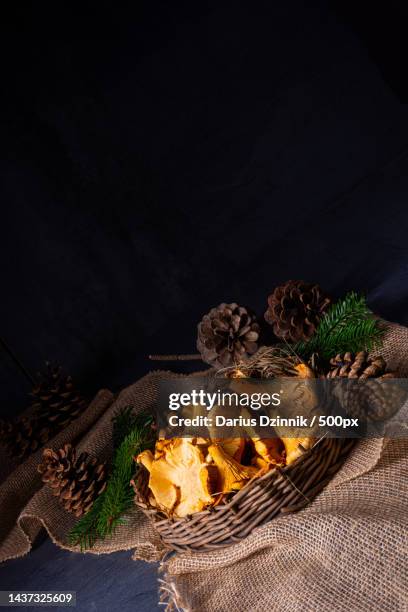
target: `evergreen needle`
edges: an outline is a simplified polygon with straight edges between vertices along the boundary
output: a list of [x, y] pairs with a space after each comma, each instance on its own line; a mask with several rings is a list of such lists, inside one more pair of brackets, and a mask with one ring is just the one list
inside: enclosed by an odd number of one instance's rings
[[115, 453], [112, 468], [105, 491], [96, 499], [90, 511], [81, 518], [69, 533], [69, 542], [74, 545], [80, 545], [82, 551], [92, 547], [98, 539], [103, 539], [112, 534], [116, 527], [123, 522], [123, 514], [132, 507], [134, 493], [129, 482], [136, 471], [133, 457], [144, 450], [153, 446], [155, 437], [151, 426], [154, 418], [150, 415], [144, 414], [130, 417], [130, 412], [126, 409], [113, 418], [115, 430], [115, 419], [117, 426], [120, 419], [120, 427], [127, 423], [130, 433], [125, 425], [122, 430], [124, 436]]
[[350, 292], [341, 300], [332, 305], [319, 324], [313, 337], [308, 341], [295, 344], [292, 349], [306, 360], [316, 351], [323, 359], [328, 360], [336, 355], [347, 351], [356, 352], [363, 350], [371, 350], [378, 345], [384, 332], [383, 328], [367, 306], [364, 296], [359, 295], [354, 292]]

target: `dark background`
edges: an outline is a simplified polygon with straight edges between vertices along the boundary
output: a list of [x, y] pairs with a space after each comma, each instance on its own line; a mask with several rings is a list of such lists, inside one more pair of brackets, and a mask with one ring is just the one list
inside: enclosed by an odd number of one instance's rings
[[[146, 355], [156, 352], [194, 352], [196, 324], [203, 314], [221, 301], [237, 301], [263, 314], [268, 293], [279, 283], [293, 277], [316, 281], [336, 297], [352, 288], [366, 292], [372, 309], [391, 320], [408, 323], [408, 262], [407, 229], [408, 155], [407, 11], [401, 3], [268, 1], [253, 2], [161, 3], [154, 2], [81, 4], [75, 11], [71, 2], [21, 4], [2, 22], [1, 125], [1, 267], [0, 333], [32, 373], [48, 358], [62, 364], [89, 397], [104, 385], [116, 391], [152, 368]], [[47, 542], [25, 560], [8, 563], [0, 571], [3, 588], [79, 588], [83, 609], [155, 609], [154, 572], [130, 562], [128, 552], [99, 559], [62, 553]], [[27, 383], [4, 352], [0, 354], [1, 414], [12, 414], [26, 407]], [[107, 589], [107, 575], [123, 577]]]

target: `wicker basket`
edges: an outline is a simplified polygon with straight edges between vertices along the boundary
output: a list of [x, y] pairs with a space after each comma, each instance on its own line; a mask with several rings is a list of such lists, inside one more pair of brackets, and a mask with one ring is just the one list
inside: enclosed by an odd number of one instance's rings
[[194, 551], [213, 550], [231, 545], [246, 537], [256, 528], [266, 523], [278, 515], [296, 511], [304, 507], [321, 491], [341, 465], [353, 444], [353, 440], [329, 438], [321, 438], [314, 446], [292, 464], [286, 467], [272, 469], [261, 477], [252, 479], [243, 489], [232, 495], [226, 503], [184, 518], [169, 518], [146, 502], [147, 497], [148, 473], [144, 468], [140, 469], [136, 486], [136, 504], [153, 522], [165, 545], [170, 549], [178, 551]]

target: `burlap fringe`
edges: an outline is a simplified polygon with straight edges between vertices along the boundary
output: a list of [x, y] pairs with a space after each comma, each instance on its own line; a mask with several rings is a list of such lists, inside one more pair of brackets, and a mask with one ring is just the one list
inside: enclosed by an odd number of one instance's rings
[[179, 593], [174, 582], [164, 580], [159, 578], [158, 580], [159, 584], [159, 601], [157, 605], [164, 606], [165, 612], [192, 612], [190, 608], [188, 608], [181, 602], [181, 598]]

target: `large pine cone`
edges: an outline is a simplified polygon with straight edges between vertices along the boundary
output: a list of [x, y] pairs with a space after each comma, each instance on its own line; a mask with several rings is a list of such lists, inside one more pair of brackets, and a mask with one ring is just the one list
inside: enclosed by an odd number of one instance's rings
[[198, 333], [197, 348], [201, 354], [203, 361], [215, 367], [221, 368], [236, 364], [253, 354], [257, 351], [260, 332], [260, 327], [254, 315], [245, 308], [235, 303], [222, 303], [204, 316], [198, 327]]
[[38, 375], [38, 382], [30, 394], [34, 399], [29, 411], [30, 417], [21, 417], [14, 421], [0, 421], [0, 442], [6, 449], [11, 456], [23, 460], [41, 447], [60, 431], [75, 419], [86, 409], [88, 404], [76, 390], [70, 376], [65, 376], [60, 367], [56, 367], [47, 363], [45, 372]]
[[303, 281], [297, 281], [289, 280], [283, 285], [276, 288], [268, 299], [268, 308], [264, 315], [266, 320], [273, 328], [274, 334], [279, 338], [291, 342], [295, 342], [309, 339], [314, 333], [318, 324], [331, 302], [329, 298], [317, 284], [310, 284]]
[[[384, 421], [392, 417], [400, 408], [405, 398], [403, 391], [397, 384], [393, 383], [386, 385], [382, 384], [382, 380], [396, 378], [395, 373], [387, 371], [386, 362], [382, 356], [370, 357], [367, 352], [361, 351], [355, 354], [348, 352], [340, 354], [330, 360], [331, 368], [325, 376], [329, 379], [339, 381], [335, 388], [328, 390], [335, 395], [348, 414], [354, 417], [358, 417], [362, 422], [369, 421]], [[349, 382], [342, 382], [338, 379], [349, 379]]]
[[50, 449], [45, 449], [43, 453], [43, 462], [37, 467], [42, 476], [42, 481], [50, 486], [54, 496], [58, 497], [64, 508], [79, 517], [90, 510], [95, 500], [106, 489], [106, 467], [105, 463], [99, 464], [95, 458], [91, 458], [86, 452], [81, 453], [78, 458], [75, 448], [68, 444], [57, 451]]

